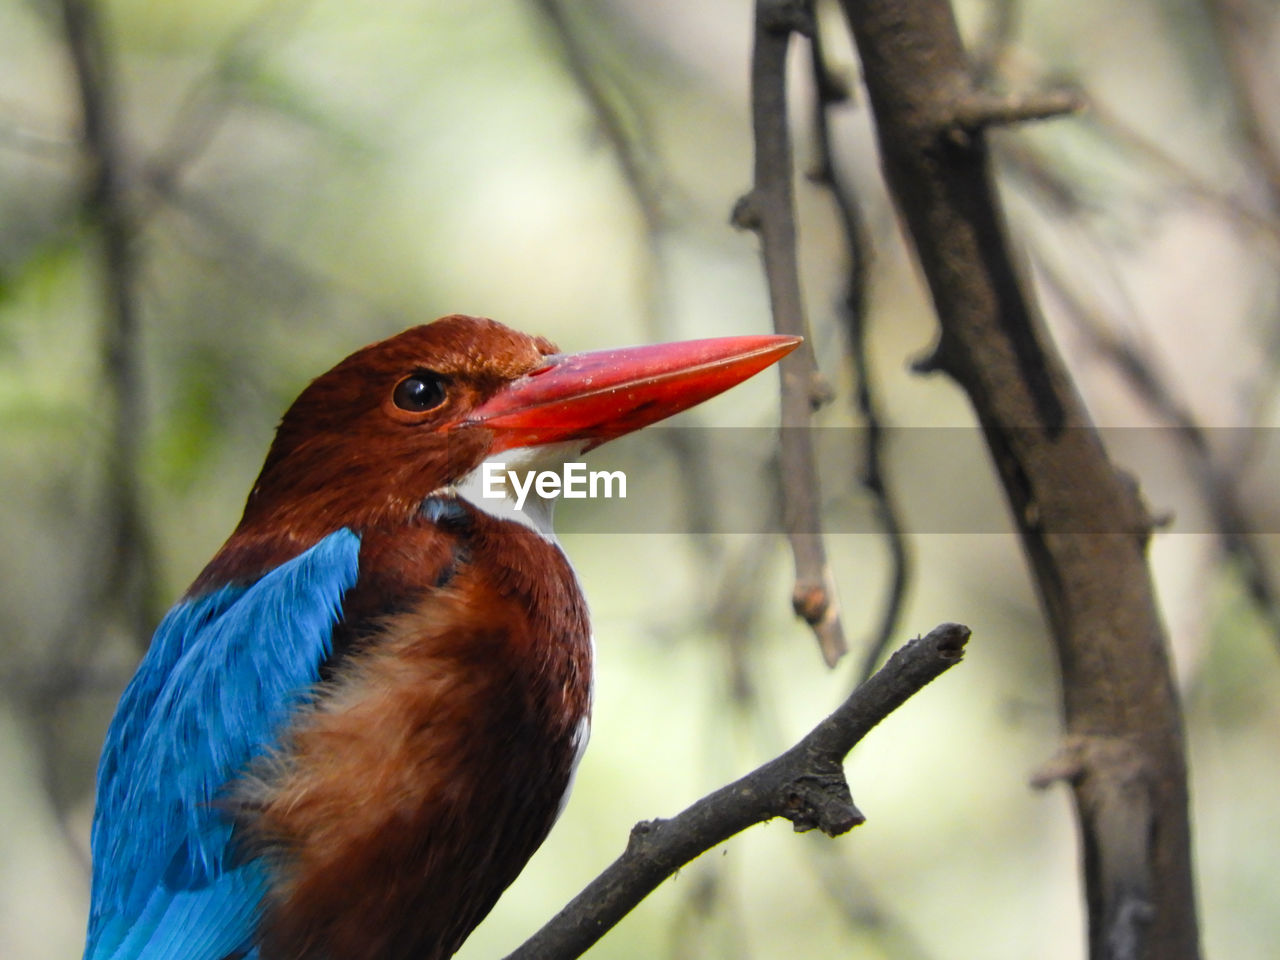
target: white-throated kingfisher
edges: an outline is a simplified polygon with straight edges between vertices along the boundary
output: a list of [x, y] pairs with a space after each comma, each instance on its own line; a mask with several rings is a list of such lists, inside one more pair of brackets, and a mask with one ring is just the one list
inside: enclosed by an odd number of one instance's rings
[[543, 841], [563, 806], [589, 731], [592, 655], [586, 604], [541, 503], [496, 502], [476, 494], [477, 471], [491, 456], [526, 464], [562, 459], [695, 405], [767, 367], [797, 345], [795, 337], [747, 336], [563, 355], [550, 343], [485, 319], [454, 315], [361, 349], [310, 384], [286, 412], [235, 531], [160, 625], [109, 726], [99, 770], [86, 960], [434, 960], [452, 955]]

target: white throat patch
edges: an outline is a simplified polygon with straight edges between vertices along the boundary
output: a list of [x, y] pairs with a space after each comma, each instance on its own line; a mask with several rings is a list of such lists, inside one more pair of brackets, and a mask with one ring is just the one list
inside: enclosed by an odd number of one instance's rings
[[[522, 524], [558, 546], [553, 526], [553, 516], [556, 498], [545, 498], [537, 494], [536, 489], [529, 489], [521, 508], [516, 508], [516, 493], [511, 483], [502, 484], [506, 495], [498, 498], [485, 496], [484, 467], [483, 463], [453, 486], [454, 492], [478, 509], [498, 518]], [[484, 463], [500, 463], [508, 470], [524, 473], [528, 471], [561, 468], [565, 462], [582, 457], [583, 441], [511, 449], [490, 457]]]

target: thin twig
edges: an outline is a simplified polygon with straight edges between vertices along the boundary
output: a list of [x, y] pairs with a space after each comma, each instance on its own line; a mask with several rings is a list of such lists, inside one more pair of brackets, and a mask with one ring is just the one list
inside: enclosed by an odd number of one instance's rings
[[[1166, 181], [1174, 192], [1194, 199], [1217, 211], [1234, 229], [1265, 241], [1268, 254], [1274, 258], [1280, 250], [1280, 221], [1272, 214], [1259, 211], [1215, 182], [1211, 182], [1171, 153], [1160, 143], [1135, 128], [1085, 85], [1079, 93], [1088, 106], [1081, 119], [1118, 149], [1141, 160], [1149, 179]], [[1101, 205], [1091, 203], [1044, 159], [1044, 150], [1027, 140], [1000, 142], [998, 158], [1006, 169], [1029, 183], [1056, 208], [1070, 214], [1086, 208], [1097, 210]]]
[[856, 409], [866, 427], [860, 483], [873, 499], [874, 509], [889, 552], [891, 578], [877, 627], [864, 648], [860, 677], [864, 680], [871, 675], [898, 627], [910, 578], [910, 562], [900, 513], [887, 477], [884, 461], [884, 422], [872, 375], [868, 352], [867, 281], [873, 249], [857, 195], [836, 168], [831, 132], [831, 112], [850, 101], [847, 85], [834, 75], [825, 57], [821, 29], [816, 21], [810, 44], [810, 62], [815, 90], [814, 123], [817, 157], [809, 179], [827, 188], [837, 213], [849, 261], [848, 274], [840, 306], [849, 332], [850, 352], [854, 369]]
[[[728, 774], [720, 769], [733, 761], [724, 744], [769, 715], [768, 704], [760, 696], [758, 652], [760, 644], [760, 624], [771, 552], [762, 547], [767, 535], [751, 535], [725, 551], [707, 619], [707, 627], [723, 660], [723, 668], [713, 672], [724, 692], [713, 694], [710, 722], [699, 725], [704, 768], [714, 779]], [[708, 938], [714, 920], [733, 942], [724, 944], [718, 952], [747, 960], [753, 953], [742, 934], [741, 904], [734, 895], [734, 879], [724, 858], [702, 858], [681, 873], [683, 893], [669, 925], [672, 958], [696, 958], [715, 951]], [[779, 746], [762, 742], [766, 753], [775, 753]]]
[[[745, 728], [751, 724], [758, 732], [757, 741], [769, 754], [782, 750], [788, 740], [779, 717], [770, 708], [770, 699], [759, 695], [762, 666], [755, 653], [767, 569], [766, 552], [750, 541], [737, 554], [737, 562], [728, 564], [718, 587], [710, 627], [722, 642], [726, 662], [723, 671], [729, 687], [729, 717]], [[928, 952], [912, 937], [907, 926], [878, 903], [871, 884], [842, 853], [843, 847], [821, 843], [807, 844], [802, 859], [815, 876], [824, 894], [852, 930], [860, 937], [881, 945], [885, 954], [909, 960], [928, 960]], [[714, 759], [723, 757], [724, 736], [713, 732], [710, 736]], [[708, 871], [719, 869], [719, 863], [707, 864], [705, 859], [698, 862]]]
[[[645, 143], [651, 141], [643, 129], [638, 132], [633, 129], [641, 115], [632, 98], [623, 96], [619, 84], [605, 82], [587, 39], [582, 36], [559, 0], [533, 0], [533, 4], [547, 23], [569, 75], [589, 109], [600, 133], [611, 153], [644, 226], [646, 257], [644, 283], [644, 320], [655, 340], [667, 337], [661, 305], [661, 257], [663, 236], [669, 226], [663, 201], [663, 189], [653, 171], [653, 164], [645, 154]], [[616, 102], [623, 98], [629, 108], [626, 117]]]
[[[1084, 334], [1090, 347], [1117, 370], [1137, 396], [1172, 427], [1188, 461], [1189, 470], [1205, 505], [1210, 509], [1225, 554], [1234, 560], [1249, 596], [1276, 643], [1280, 645], [1280, 599], [1270, 561], [1253, 534], [1257, 532], [1231, 478], [1229, 469], [1216, 460], [1205, 430], [1193, 412], [1151, 362], [1129, 340], [1113, 332], [1120, 324], [1105, 322], [1097, 316], [1097, 308], [1086, 304], [1072, 283], [1043, 256], [1034, 257], [1041, 281]], [[1062, 216], [1077, 222], [1086, 205], [1077, 187], [1033, 151], [1023, 151], [1005, 143], [1003, 157], [1014, 162], [1013, 169]], [[1080, 232], [1094, 247], [1100, 244], [1090, 231]]]
[[813, 628], [826, 663], [833, 665], [847, 652], [835, 584], [825, 552], [819, 509], [820, 500], [815, 458], [809, 431], [813, 410], [830, 399], [830, 391], [819, 373], [803, 307], [796, 255], [796, 238], [792, 178], [793, 168], [786, 102], [786, 62], [792, 32], [813, 33], [807, 6], [798, 0], [757, 0], [751, 74], [755, 172], [752, 190], [738, 201], [732, 217], [735, 226], [756, 231], [760, 238], [774, 324], [779, 333], [808, 337], [804, 345], [779, 363], [781, 382], [781, 491], [784, 521], [795, 560], [794, 610]]
[[[1272, 223], [1280, 223], [1280, 146], [1268, 132], [1269, 116], [1262, 109], [1268, 94], [1261, 88], [1272, 77], [1263, 67], [1271, 65], [1258, 40], [1268, 34], [1249, 21], [1272, 16], [1272, 12], [1264, 7], [1239, 0], [1205, 0], [1228, 78], [1237, 121], [1248, 159], [1265, 180]], [[1280, 384], [1280, 324], [1273, 308], [1264, 342], [1269, 361], [1265, 379], [1254, 391], [1253, 402], [1256, 410], [1263, 410]]]
[[878, 955], [901, 960], [932, 960], [930, 952], [913, 934], [909, 926], [883, 906], [870, 882], [844, 854], [848, 848], [826, 843], [812, 844], [807, 859], [823, 891], [861, 941], [869, 941], [879, 947]]
[[845, 832], [865, 820], [853, 803], [843, 772], [843, 758], [878, 723], [936, 677], [961, 660], [970, 628], [949, 622], [902, 647], [873, 678], [856, 688], [840, 707], [789, 750], [736, 781], [704, 797], [671, 819], [640, 822], [633, 829], [626, 851], [541, 930], [510, 955], [506, 960], [569, 960], [582, 954], [660, 883], [689, 861], [752, 825], [780, 816], [791, 820], [797, 830], [820, 829], [831, 837]]
[[0, 149], [8, 150], [38, 159], [57, 161], [75, 157], [77, 145], [73, 140], [55, 133], [37, 130], [30, 126], [6, 118], [0, 122]]
[[292, 251], [271, 242], [221, 209], [216, 202], [186, 187], [168, 184], [165, 199], [171, 210], [179, 215], [177, 222], [195, 227], [190, 240], [182, 230], [172, 233], [174, 240], [188, 246], [198, 256], [227, 262], [236, 272], [237, 287], [244, 288], [246, 276], [253, 278], [261, 289], [294, 308], [314, 314], [319, 310], [334, 315], [358, 314], [369, 320], [390, 323], [399, 318], [397, 312], [365, 292], [296, 257]]
[[970, 130], [994, 126], [1006, 126], [1055, 118], [1082, 110], [1085, 102], [1078, 92], [1067, 90], [1050, 90], [1019, 94], [997, 94], [983, 90], [975, 90], [960, 98], [955, 105], [954, 121], [963, 129]]
[[81, 665], [94, 641], [116, 625], [141, 649], [160, 614], [155, 590], [157, 579], [151, 535], [138, 481], [141, 440], [146, 423], [139, 354], [139, 316], [125, 156], [120, 137], [109, 52], [93, 0], [62, 0], [58, 10], [82, 112], [79, 145], [86, 166], [80, 212], [97, 244], [103, 312], [99, 349], [103, 400], [99, 407], [107, 425], [103, 475], [86, 523], [77, 575], [67, 586], [67, 605], [42, 661], [39, 678], [27, 691], [40, 739], [43, 786], [72, 852], [88, 868], [83, 849], [61, 815], [63, 802], [52, 759], [59, 752], [57, 722], [63, 697], [81, 694], [88, 674]]

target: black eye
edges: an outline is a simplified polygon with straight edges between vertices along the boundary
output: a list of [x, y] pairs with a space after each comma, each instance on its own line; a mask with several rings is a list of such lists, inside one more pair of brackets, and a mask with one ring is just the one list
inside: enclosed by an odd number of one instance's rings
[[422, 371], [405, 378], [396, 385], [393, 394], [393, 401], [398, 408], [411, 412], [422, 412], [430, 410], [442, 404], [445, 399], [444, 379], [439, 375], [428, 371]]

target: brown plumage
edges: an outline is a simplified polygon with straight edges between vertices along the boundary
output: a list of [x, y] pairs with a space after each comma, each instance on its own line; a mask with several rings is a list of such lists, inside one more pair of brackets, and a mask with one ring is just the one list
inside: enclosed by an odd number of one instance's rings
[[[478, 406], [512, 381], [544, 364], [557, 348], [545, 338], [527, 336], [492, 320], [456, 315], [417, 327], [359, 350], [313, 381], [285, 413], [236, 531], [193, 584], [193, 593], [232, 580], [251, 578], [293, 556], [332, 531], [345, 526], [357, 531], [380, 528], [392, 534], [408, 525], [425, 497], [472, 471], [488, 454], [493, 432], [481, 426], [459, 427]], [[439, 374], [449, 386], [442, 405], [419, 413], [400, 410], [393, 401], [395, 386], [419, 369]]]
[[317, 705], [290, 731], [276, 775], [267, 780], [252, 831], [275, 851], [277, 881], [264, 925], [264, 957], [443, 958], [452, 954], [545, 837], [559, 811], [586, 730], [590, 693], [591, 651], [585, 604], [563, 553], [535, 533], [468, 508], [451, 545], [457, 569], [442, 588], [431, 587], [440, 570], [428, 563], [418, 589], [362, 582], [351, 601], [356, 608], [372, 605], [362, 590], [382, 595], [372, 606], [401, 610], [365, 621], [363, 636]]

